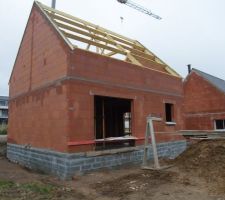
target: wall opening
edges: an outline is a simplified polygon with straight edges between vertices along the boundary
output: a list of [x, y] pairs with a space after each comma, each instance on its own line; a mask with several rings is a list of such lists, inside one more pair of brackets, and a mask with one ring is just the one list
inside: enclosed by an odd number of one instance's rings
[[170, 103], [165, 103], [165, 108], [166, 122], [173, 122], [174, 121], [173, 117], [174, 118], [173, 114], [174, 116], [174, 105]]
[[218, 130], [225, 130], [225, 120], [217, 119], [219, 120], [215, 120], [215, 129]]
[[131, 108], [132, 100], [112, 97], [94, 96], [95, 114], [95, 133], [96, 145], [96, 149], [102, 149], [117, 148], [129, 146], [134, 146], [134, 138], [130, 135], [132, 135], [132, 119]]

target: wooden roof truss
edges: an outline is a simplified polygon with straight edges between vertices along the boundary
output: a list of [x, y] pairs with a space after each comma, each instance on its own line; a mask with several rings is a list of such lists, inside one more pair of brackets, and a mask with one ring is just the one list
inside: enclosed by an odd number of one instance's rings
[[[56, 10], [44, 5], [39, 2], [35, 2], [38, 6], [43, 12], [70, 47], [73, 49], [83, 46], [82, 48], [90, 51], [94, 51], [99, 54], [106, 56], [118, 58], [119, 57], [126, 61], [137, 65], [142, 67], [146, 67], [141, 63], [142, 59], [143, 61], [152, 63], [153, 62], [162, 65], [168, 73], [174, 76], [181, 77], [175, 71], [158, 58], [151, 52], [140, 43], [138, 41], [130, 39], [126, 37], [113, 32], [96, 25], [60, 11]], [[78, 42], [79, 45], [76, 45], [75, 42]]]

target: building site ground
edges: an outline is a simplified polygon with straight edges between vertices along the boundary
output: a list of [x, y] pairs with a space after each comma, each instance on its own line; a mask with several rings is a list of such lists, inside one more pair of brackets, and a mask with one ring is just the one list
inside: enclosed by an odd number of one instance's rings
[[187, 200], [221, 200], [225, 199], [225, 174], [224, 170], [225, 164], [225, 140], [205, 140], [192, 145], [182, 154], [174, 160], [161, 160], [161, 165], [173, 165], [172, 167], [162, 171], [142, 170], [139, 165], [124, 166], [112, 169], [106, 169], [75, 176], [72, 181], [61, 181], [53, 177], [28, 170], [8, 161], [5, 157], [1, 157], [0, 162], [0, 200], [17, 199], [34, 199], [32, 200], [47, 199], [53, 200], [60, 199], [70, 200], [74, 199], [91, 200], [95, 199], [102, 200], [133, 200], [137, 199], [142, 200]]

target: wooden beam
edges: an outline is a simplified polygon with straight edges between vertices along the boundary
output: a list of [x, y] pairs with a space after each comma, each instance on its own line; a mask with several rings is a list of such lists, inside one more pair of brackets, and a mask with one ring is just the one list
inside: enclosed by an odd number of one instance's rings
[[[105, 49], [102, 49], [101, 54], [102, 55], [104, 55]], [[108, 43], [105, 43], [105, 45], [108, 45]]]
[[[125, 47], [126, 49], [126, 50], [130, 50], [131, 54], [142, 59], [148, 60], [152, 60], [152, 57], [150, 57], [146, 54], [139, 52], [141, 51], [135, 50], [135, 51], [131, 48], [128, 47], [124, 45], [119, 44], [115, 41], [114, 41], [112, 37], [108, 35], [106, 36], [108, 39], [98, 36], [82, 30], [78, 29], [74, 27], [68, 26], [68, 25], [57, 22], [55, 22], [59, 27], [64, 29], [78, 33], [82, 35], [84, 35], [90, 37], [90, 38], [105, 42], [113, 45], [119, 47], [120, 50], [125, 52], [126, 54]], [[90, 43], [87, 47], [87, 51], [89, 49], [90, 45]], [[135, 62], [136, 65], [139, 62]], [[135, 60], [131, 58], [133, 61]]]
[[[60, 34], [70, 46], [74, 47], [68, 39], [69, 38], [83, 42], [87, 44], [87, 51], [91, 45], [96, 46], [96, 49], [102, 48], [101, 52], [103, 56], [104, 55], [110, 56], [114, 55], [118, 53], [124, 55], [133, 63], [139, 65], [143, 65], [138, 61], [145, 60], [154, 63], [160, 64], [164, 66], [166, 71], [175, 76], [181, 77], [177, 73], [162, 61], [158, 58], [150, 51], [147, 49], [140, 43], [138, 41], [132, 40], [119, 34], [113, 32], [80, 19], [72, 16], [65, 13], [51, 8], [40, 3], [36, 3], [40, 8], [49, 19], [53, 25], [57, 30]], [[61, 29], [69, 30], [91, 38], [87, 39], [70, 33]], [[110, 53], [104, 54], [104, 49], [111, 51]], [[114, 45], [116, 47], [109, 46], [108, 44]], [[101, 42], [105, 42], [107, 44], [102, 44]]]
[[52, 8], [42, 4], [43, 3], [39, 3], [45, 10], [51, 12], [56, 13], [64, 17], [68, 18], [72, 20], [74, 20], [80, 23], [85, 24], [95, 29], [97, 28], [103, 32], [106, 32], [117, 37], [122, 39], [131, 43], [133, 43], [136, 41], [129, 38], [119, 34], [106, 29], [102, 27], [98, 26], [94, 24], [78, 18], [71, 15], [58, 10], [56, 10]]
[[[127, 52], [126, 55], [127, 53], [127, 57], [132, 63], [137, 65], [142, 66], [142, 65], [136, 58], [131, 55], [131, 53]], [[113, 40], [113, 38], [109, 35], [105, 36], [112, 42], [114, 42], [118, 49], [122, 50], [120, 51], [125, 51], [123, 47], [119, 44]]]
[[[132, 54], [132, 56], [133, 56], [139, 60], [140, 62], [145, 60], [146, 61], [150, 64], [154, 64], [152, 65], [155, 66], [155, 64], [160, 65], [165, 68], [167, 65], [155, 62], [154, 60], [151, 60], [147, 58]], [[151, 67], [145, 66], [149, 68]]]
[[[164, 67], [164, 64], [158, 63], [154, 61], [153, 60], [143, 56], [132, 53], [133, 51], [128, 55], [128, 54], [127, 50], [126, 52], [122, 45], [118, 44], [117, 42], [113, 40], [111, 36], [108, 35], [106, 36], [108, 39], [103, 38], [92, 34], [81, 30], [76, 28], [71, 27], [67, 25], [59, 23], [60, 22], [54, 22], [61, 28], [62, 28], [75, 32], [79, 33], [79, 34], [87, 36], [91, 38], [92, 39], [98, 39], [104, 42], [107, 42], [116, 46], [120, 51], [121, 52], [122, 51], [124, 52], [119, 54], [127, 55], [127, 56], [132, 63], [139, 65], [141, 65], [141, 63], [137, 60], [134, 58], [136, 57], [142, 60], [144, 60], [159, 64], [163, 65]], [[111, 47], [97, 42], [95, 43], [99, 45], [97, 46], [92, 43], [87, 41], [92, 41], [92, 40], [85, 39], [88, 40], [84, 43], [87, 43], [88, 45], [86, 49], [87, 50], [89, 50], [90, 46], [93, 45], [97, 47], [100, 45], [105, 45], [100, 48], [108, 49], [105, 47], [109, 47], [108, 50], [114, 47]], [[114, 50], [112, 55], [113, 55], [120, 52], [114, 52], [116, 51]], [[73, 34], [73, 38], [70, 39], [76, 39], [74, 38], [76, 35], [74, 35]], [[78, 37], [79, 37], [78, 39], [80, 42], [79, 38], [81, 38], [83, 37], [81, 37], [77, 36]], [[111, 56], [111, 53], [108, 55]], [[66, 34], [68, 33], [66, 32], [65, 32]], [[115, 47], [114, 49], [116, 49]], [[83, 38], [84, 39], [86, 38]]]
[[129, 53], [128, 52], [127, 57], [132, 63], [137, 65], [142, 66], [142, 64], [135, 58]]
[[178, 76], [178, 74], [171, 68], [167, 65], [165, 68], [169, 73], [175, 76]]
[[[110, 36], [111, 39], [107, 39], [99, 36], [77, 28], [69, 26], [70, 25], [63, 24], [57, 21], [55, 21], [56, 25], [57, 25], [61, 28], [74, 32], [79, 33], [79, 34], [87, 36], [94, 39], [108, 43], [116, 46], [118, 43]], [[121, 44], [118, 44], [124, 49], [129, 50], [132, 54], [136, 54], [138, 56], [144, 57], [148, 59], [154, 60], [155, 57], [138, 50], [136, 50], [125, 45]]]
[[82, 35], [90, 37], [90, 38], [100, 40], [100, 41], [109, 43], [115, 45], [115, 42], [112, 42], [107, 39], [104, 38], [93, 34], [82, 30], [74, 27], [69, 26], [65, 24], [60, 23], [56, 21], [55, 23], [61, 28], [77, 33], [81, 34]]
[[170, 74], [174, 76], [182, 78], [181, 77], [175, 70], [174, 70], [163, 61], [159, 58], [152, 52], [150, 50], [144, 47], [145, 46], [141, 44], [141, 43], [137, 41], [135, 42], [139, 44], [144, 48], [145, 48], [145, 51], [148, 52], [150, 52], [148, 53], [155, 56], [155, 61], [159, 64], [164, 65], [166, 71]]
[[[75, 21], [70, 20], [72, 19], [67, 19], [61, 16], [50, 13], [48, 13], [49, 16], [54, 19], [59, 20], [61, 21], [69, 24], [83, 29], [86, 30], [93, 32], [99, 35], [101, 35], [105, 37], [106, 36], [106, 32], [103, 32], [100, 30], [95, 29], [91, 27], [89, 27], [83, 24], [81, 24]], [[112, 38], [117, 41], [130, 46], [133, 48], [137, 48], [133, 50], [138, 50], [142, 52], [144, 52], [144, 48], [128, 41], [126, 41], [120, 38], [116, 37], [112, 35], [111, 36]]]
[[81, 37], [70, 33], [66, 32], [63, 30], [61, 30], [67, 38], [73, 39], [87, 44], [93, 45], [97, 47], [103, 48], [114, 52], [117, 53], [124, 55], [126, 55], [126, 53], [125, 52], [120, 50], [116, 48], [111, 47], [97, 42], [84, 38]]
[[100, 30], [104, 32], [106, 32], [124, 40], [126, 40], [132, 43], [133, 43], [136, 41], [129, 38], [119, 34], [106, 29], [102, 27], [96, 25], [87, 21], [81, 19], [73, 16], [71, 15], [58, 10], [53, 9], [45, 5], [41, 4], [44, 9], [48, 11], [50, 11], [54, 13], [56, 13], [72, 20], [74, 20], [83, 24], [85, 24], [89, 26], [94, 28], [94, 29], [98, 28]]
[[[126, 55], [128, 58], [133, 64], [142, 65], [135, 57], [146, 60], [154, 64], [155, 62], [147, 58], [132, 54], [125, 51], [120, 47], [119, 48], [115, 48], [96, 42], [89, 39], [83, 38], [79, 36], [69, 33], [63, 30], [61, 30], [64, 34], [66, 37], [83, 42], [87, 44], [102, 48], [109, 50], [113, 52], [114, 52], [114, 54], [118, 53], [124, 55]], [[118, 47], [120, 45], [116, 46]], [[111, 55], [110, 53], [109, 57]], [[159, 64], [158, 62], [157, 64]]]
[[103, 54], [103, 55], [111, 57], [112, 56], [118, 53], [114, 52], [109, 52], [111, 53]]
[[131, 49], [127, 49], [134, 55], [140, 56], [153, 61], [155, 60], [155, 57], [151, 55], [144, 52], [138, 51], [140, 50], [133, 49], [129, 48]]
[[[93, 39], [97, 39], [102, 41], [108, 43], [112, 44], [120, 48], [119, 49], [119, 50], [124, 51], [124, 56], [127, 53], [120, 44], [118, 44], [111, 38], [112, 37], [107, 35], [107, 37], [108, 39], [103, 38], [92, 34], [81, 30], [76, 28], [71, 27], [67, 25], [66, 25], [58, 22], [54, 22], [61, 28], [63, 28], [80, 34], [83, 35], [87, 36]], [[141, 65], [140, 64], [134, 57], [131, 58], [131, 56], [136, 56], [136, 57], [147, 60], [152, 60], [150, 59], [149, 59], [145, 57], [143, 57], [132, 53], [130, 54], [129, 55], [129, 59], [135, 64]], [[91, 44], [89, 43], [87, 47], [87, 50], [89, 50]], [[116, 53], [115, 51], [113, 55]]]

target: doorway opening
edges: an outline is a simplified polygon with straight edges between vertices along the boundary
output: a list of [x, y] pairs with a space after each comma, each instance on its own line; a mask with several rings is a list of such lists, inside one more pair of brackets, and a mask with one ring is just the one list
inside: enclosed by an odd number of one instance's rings
[[132, 100], [119, 98], [99, 96], [94, 96], [95, 114], [95, 132], [96, 150], [123, 147], [130, 146], [134, 146], [134, 139], [132, 136], [132, 119], [131, 108]]

